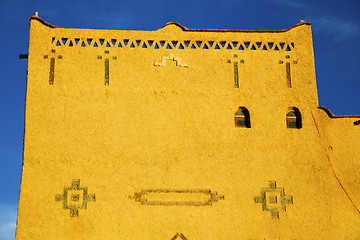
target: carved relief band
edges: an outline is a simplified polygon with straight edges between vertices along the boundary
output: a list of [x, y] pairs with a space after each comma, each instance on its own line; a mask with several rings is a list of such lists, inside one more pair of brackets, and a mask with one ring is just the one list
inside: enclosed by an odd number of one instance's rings
[[142, 190], [141, 192], [134, 193], [134, 196], [130, 196], [130, 198], [136, 200], [134, 201], [139, 202], [143, 205], [152, 205], [175, 206], [211, 206], [213, 202], [217, 202], [220, 200], [224, 199], [224, 195], [218, 195], [217, 192], [213, 192], [209, 189], [197, 190], [179, 190], [157, 189], [150, 189], [146, 190]]

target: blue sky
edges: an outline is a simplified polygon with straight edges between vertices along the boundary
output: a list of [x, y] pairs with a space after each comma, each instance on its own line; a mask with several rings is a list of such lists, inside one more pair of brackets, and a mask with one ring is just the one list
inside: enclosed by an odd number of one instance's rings
[[0, 120], [0, 193], [0, 240], [7, 240], [14, 239], [18, 198], [20, 187], [23, 143], [23, 135], [27, 61], [18, 59], [18, 54], [28, 52], [28, 34], [29, 17], [38, 11], [41, 18], [50, 23], [60, 27], [113, 29], [156, 30], [171, 21], [176, 21], [188, 28], [268, 30], [285, 29], [297, 24], [300, 19], [312, 22], [319, 104], [328, 107], [335, 115], [360, 115], [360, 0], [345, 0], [339, 1], [327, 0], [260, 0], [252, 1], [235, 0], [209, 1], [193, 0], [171, 1], [143, 0], [133, 1], [111, 0], [103, 1], [33, 0], [0, 0], [0, 25], [1, 33], [0, 42], [2, 57], [0, 61], [0, 78], [1, 82], [0, 93], [0, 108], [2, 113]]

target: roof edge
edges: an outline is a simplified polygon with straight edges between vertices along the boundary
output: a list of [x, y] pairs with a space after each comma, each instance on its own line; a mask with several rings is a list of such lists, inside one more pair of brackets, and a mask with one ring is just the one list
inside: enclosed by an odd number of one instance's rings
[[164, 28], [170, 25], [175, 25], [180, 28], [184, 31], [189, 32], [249, 32], [254, 33], [258, 32], [260, 33], [264, 33], [268, 32], [269, 33], [286, 32], [294, 28], [304, 25], [310, 25], [311, 27], [312, 23], [311, 22], [301, 21], [301, 22], [287, 29], [277, 30], [244, 30], [224, 29], [190, 29], [185, 27], [179, 23], [177, 22], [169, 22], [167, 23], [161, 28], [159, 30]]
[[31, 16], [30, 18], [30, 22], [32, 20], [36, 20], [43, 24], [43, 25], [47, 26], [51, 28], [56, 28], [58, 27], [49, 23], [37, 16]]
[[[312, 23], [311, 22], [301, 21], [301, 22], [287, 29], [277, 30], [246, 30], [226, 29], [189, 29], [177, 22], [169, 22], [159, 29], [157, 30], [159, 30], [171, 25], [174, 25], [178, 27], [182, 30], [186, 32], [236, 32], [261, 33], [271, 33], [286, 32], [294, 28], [304, 25], [310, 25], [311, 27]], [[36, 20], [43, 24], [44, 25], [51, 28], [58, 28], [58, 26], [49, 23], [37, 16], [32, 16], [31, 15], [30, 20]]]
[[320, 109], [326, 112], [327, 115], [331, 118], [360, 118], [360, 115], [335, 115], [327, 108], [323, 106], [319, 106], [318, 109]]

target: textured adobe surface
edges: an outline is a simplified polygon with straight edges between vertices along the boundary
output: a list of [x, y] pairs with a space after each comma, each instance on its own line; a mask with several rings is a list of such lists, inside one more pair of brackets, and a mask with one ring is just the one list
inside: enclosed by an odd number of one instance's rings
[[[170, 23], [156, 31], [99, 30], [58, 28], [37, 17], [31, 17], [30, 30], [23, 169], [16, 236], [16, 240], [102, 239], [160, 240], [319, 239], [357, 239], [360, 235], [360, 161], [360, 127], [353, 124], [360, 116], [335, 117], [325, 108], [318, 108], [313, 49], [310, 23], [300, 23], [289, 29], [276, 31], [210, 30], [190, 30], [177, 23]], [[293, 106], [301, 112], [302, 128], [286, 128], [286, 115]], [[249, 111], [251, 127], [234, 127], [234, 117], [240, 106]]]

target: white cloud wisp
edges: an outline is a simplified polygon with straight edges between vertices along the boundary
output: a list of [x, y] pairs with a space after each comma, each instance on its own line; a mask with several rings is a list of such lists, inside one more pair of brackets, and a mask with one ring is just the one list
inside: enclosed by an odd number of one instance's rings
[[15, 238], [15, 234], [17, 215], [17, 206], [15, 205], [0, 203], [0, 240], [14, 240]]

